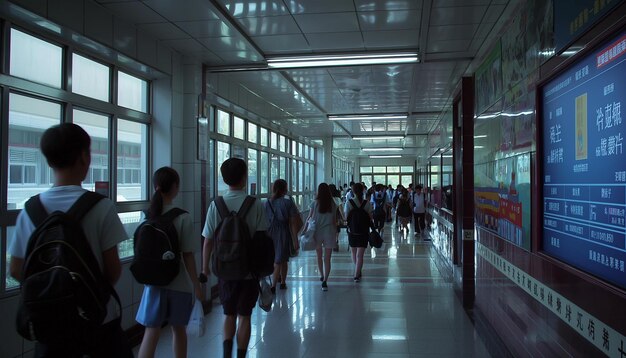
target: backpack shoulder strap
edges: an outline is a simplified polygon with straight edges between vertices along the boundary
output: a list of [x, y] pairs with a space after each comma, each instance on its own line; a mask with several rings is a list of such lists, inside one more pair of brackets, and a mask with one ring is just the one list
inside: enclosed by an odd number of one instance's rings
[[42, 204], [40, 199], [40, 195], [35, 195], [28, 200], [25, 204], [25, 209], [28, 215], [35, 227], [37, 227], [42, 224], [45, 219], [47, 218], [48, 214]]
[[237, 214], [239, 217], [244, 218], [247, 214], [254, 202], [255, 202], [256, 198], [251, 196], [247, 196], [241, 206]]
[[172, 221], [179, 216], [185, 213], [187, 213], [187, 211], [177, 207], [170, 210], [161, 216], [164, 219], [171, 222]]
[[363, 209], [364, 209], [367, 203], [366, 199], [365, 201], [364, 199], [361, 203], [360, 207], [358, 208]]
[[73, 218], [77, 221], [81, 221], [85, 214], [89, 212], [98, 202], [104, 198], [104, 196], [91, 191], [87, 191], [78, 198], [77, 200], [70, 208], [66, 214]]
[[358, 207], [354, 201], [353, 199], [348, 200], [350, 201], [350, 203], [353, 207], [353, 208], [357, 209]]
[[273, 215], [275, 216], [275, 211], [271, 202], [271, 198], [270, 200], [268, 197], [267, 202]]
[[219, 214], [222, 219], [226, 218], [229, 214], [229, 211], [224, 200], [222, 196], [218, 196], [214, 201]]

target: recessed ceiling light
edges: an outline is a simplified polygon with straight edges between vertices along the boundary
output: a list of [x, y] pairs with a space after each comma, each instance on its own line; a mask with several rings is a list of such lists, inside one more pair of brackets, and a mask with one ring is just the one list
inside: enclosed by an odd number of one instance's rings
[[396, 151], [403, 150], [403, 148], [397, 147], [379, 147], [377, 148], [362, 148], [362, 151]]
[[328, 115], [328, 119], [332, 121], [343, 120], [400, 120], [409, 118], [407, 114], [381, 114], [363, 115], [354, 114], [350, 115]]
[[403, 139], [406, 137], [402, 136], [356, 136], [351, 138], [354, 140], [392, 140]]
[[372, 159], [379, 159], [396, 158], [400, 158], [403, 156], [401, 155], [370, 155], [369, 158]]
[[402, 63], [416, 63], [420, 61], [417, 53], [391, 53], [389, 54], [365, 54], [343, 55], [313, 56], [287, 57], [276, 57], [267, 59], [268, 67], [273, 68], [295, 68], [318, 67], [346, 66], [363, 65], [387, 64]]

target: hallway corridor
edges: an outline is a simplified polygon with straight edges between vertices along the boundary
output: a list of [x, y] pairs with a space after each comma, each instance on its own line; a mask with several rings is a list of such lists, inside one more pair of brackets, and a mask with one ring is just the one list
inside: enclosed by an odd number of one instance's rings
[[[452, 285], [441, 276], [435, 264], [436, 254], [429, 243], [410, 234], [403, 237], [388, 223], [384, 234], [385, 244], [381, 249], [367, 250], [361, 283], [354, 283], [351, 257], [348, 251], [345, 230], [341, 232], [339, 252], [333, 252], [331, 277], [328, 282], [329, 291], [322, 291], [314, 252], [306, 252], [291, 260], [287, 290], [277, 289], [273, 309], [268, 314], [255, 307], [252, 318], [252, 335], [247, 357], [309, 357], [313, 358], [348, 357], [489, 357], [489, 354], [453, 291]], [[189, 357], [222, 357], [222, 311], [218, 301], [214, 299], [212, 312], [207, 317], [206, 333], [202, 338], [189, 337]], [[172, 354], [169, 328], [165, 328], [158, 349], [157, 357], [168, 357]]]

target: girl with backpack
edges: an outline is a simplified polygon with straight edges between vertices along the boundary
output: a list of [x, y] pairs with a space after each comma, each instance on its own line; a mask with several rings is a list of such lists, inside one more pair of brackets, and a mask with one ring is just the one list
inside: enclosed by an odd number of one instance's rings
[[[162, 326], [166, 321], [172, 326], [173, 342], [173, 356], [177, 358], [187, 357], [187, 341], [186, 326], [189, 320], [195, 299], [204, 301], [204, 295], [197, 275], [194, 253], [200, 249], [193, 232], [193, 219], [189, 213], [183, 212], [172, 221], [178, 235], [178, 244], [182, 260], [180, 260], [178, 275], [168, 284], [164, 286], [145, 285], [139, 308], [136, 317], [136, 321], [145, 326], [145, 331], [138, 355], [139, 358], [154, 357]], [[146, 216], [148, 220], [156, 218], [165, 214], [174, 209], [173, 201], [179, 192], [180, 179], [178, 173], [171, 167], [162, 167], [154, 173], [153, 180], [155, 191], [150, 203], [150, 207]]]
[[315, 223], [315, 237], [318, 268], [321, 275], [320, 279], [322, 282], [322, 291], [328, 291], [327, 281], [329, 277], [331, 269], [331, 257], [333, 249], [337, 246], [336, 240], [337, 220], [336, 212], [337, 208], [334, 202], [329, 186], [325, 183], [321, 183], [318, 187], [316, 200], [312, 203], [307, 222], [307, 227], [312, 219]]
[[288, 186], [286, 181], [282, 179], [277, 179], [273, 184], [272, 188], [273, 196], [265, 202], [266, 215], [269, 220], [270, 224], [268, 232], [274, 243], [275, 256], [271, 290], [274, 294], [276, 290], [276, 285], [280, 280], [280, 289], [286, 289], [286, 279], [288, 271], [288, 262], [293, 248], [294, 254], [299, 248], [299, 244], [297, 238], [297, 234], [303, 226], [299, 211], [295, 203], [291, 199], [286, 196]]
[[[346, 202], [344, 210], [348, 223], [349, 242], [352, 252], [352, 257], [355, 267], [354, 281], [359, 283], [362, 275], [363, 260], [365, 249], [367, 248], [370, 229], [372, 225], [372, 208], [369, 201], [363, 199], [364, 186], [357, 182], [353, 187], [355, 197]], [[351, 211], [364, 209], [365, 215], [360, 211], [351, 214]]]
[[399, 231], [405, 230], [408, 235], [409, 229], [409, 225], [411, 221], [412, 213], [409, 201], [409, 197], [408, 190], [403, 188], [401, 193], [398, 198], [396, 213], [399, 223], [398, 228], [399, 226]]

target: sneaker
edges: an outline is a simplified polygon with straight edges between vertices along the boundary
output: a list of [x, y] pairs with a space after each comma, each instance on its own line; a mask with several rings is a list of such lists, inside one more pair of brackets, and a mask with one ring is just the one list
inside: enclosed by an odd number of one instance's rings
[[359, 276], [355, 276], [354, 278], [354, 282], [358, 282], [356, 283], [360, 282], [361, 277]]
[[321, 287], [322, 291], [328, 291], [328, 289], [327, 282], [325, 281], [323, 281]]

